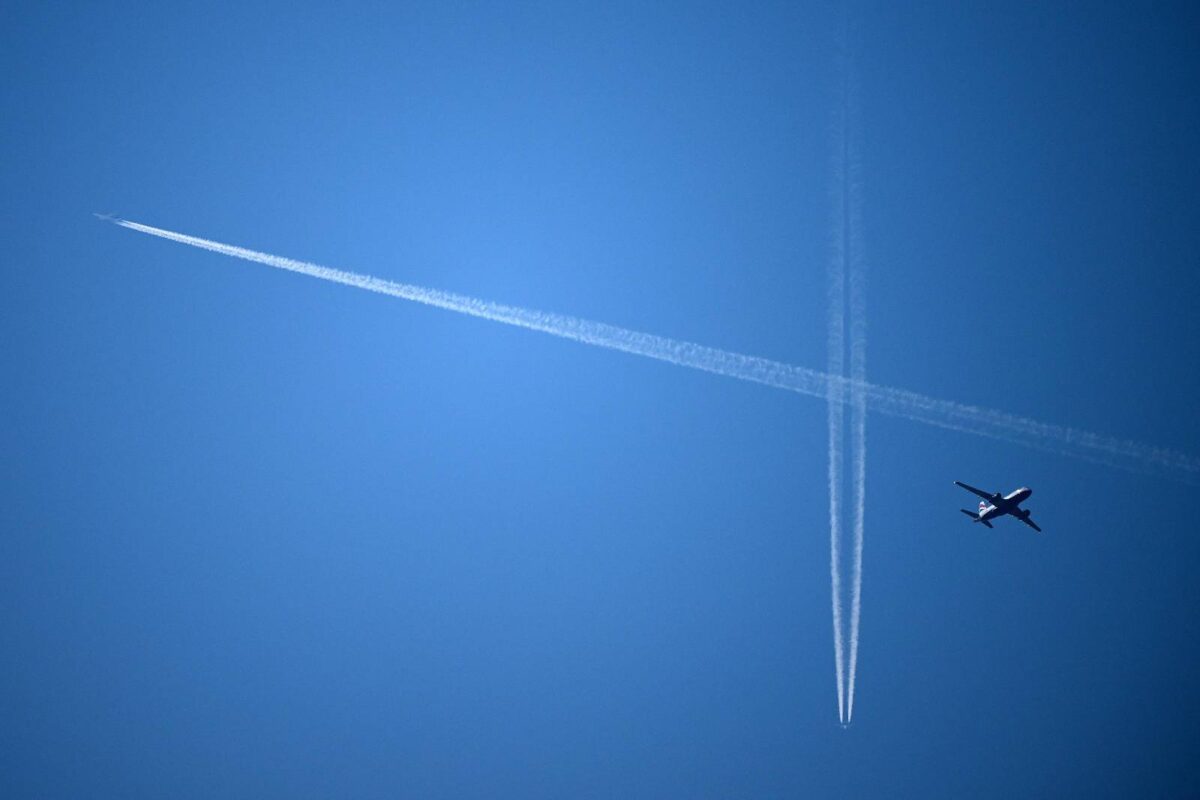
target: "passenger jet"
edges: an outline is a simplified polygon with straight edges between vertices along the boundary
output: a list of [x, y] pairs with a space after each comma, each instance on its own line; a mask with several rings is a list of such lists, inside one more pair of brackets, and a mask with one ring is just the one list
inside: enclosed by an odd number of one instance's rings
[[1005, 496], [998, 493], [989, 493], [961, 482], [953, 481], [956, 485], [983, 498], [979, 505], [979, 509], [977, 513], [964, 509], [960, 509], [962, 513], [971, 517], [973, 522], [979, 522], [992, 529], [991, 520], [1006, 515], [1012, 515], [1039, 533], [1042, 529], [1030, 518], [1030, 511], [1020, 508], [1020, 504], [1032, 494], [1032, 490], [1025, 487], [1016, 490]]

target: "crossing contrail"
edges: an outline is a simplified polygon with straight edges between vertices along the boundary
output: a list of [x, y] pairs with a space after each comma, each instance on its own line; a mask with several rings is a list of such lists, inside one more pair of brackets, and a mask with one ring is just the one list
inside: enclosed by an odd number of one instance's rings
[[974, 434], [1039, 450], [1142, 473], [1150, 472], [1193, 485], [1200, 485], [1200, 460], [1176, 451], [1048, 423], [991, 409], [944, 400], [910, 391], [873, 384], [768, 359], [736, 353], [574, 317], [509, 306], [467, 296], [397, 282], [278, 256], [112, 217], [106, 219], [122, 227], [213, 252], [362, 289], [596, 346], [633, 354], [827, 400], [831, 385], [838, 386], [838, 396], [847, 396], [852, 389], [861, 392], [867, 407], [872, 411], [945, 429]]

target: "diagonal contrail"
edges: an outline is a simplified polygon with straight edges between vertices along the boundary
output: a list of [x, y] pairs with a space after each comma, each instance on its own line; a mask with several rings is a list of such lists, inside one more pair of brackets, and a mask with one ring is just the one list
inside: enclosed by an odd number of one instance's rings
[[872, 384], [763, 358], [740, 354], [573, 317], [521, 308], [299, 261], [158, 228], [115, 217], [110, 221], [122, 227], [221, 254], [366, 290], [601, 347], [616, 350], [827, 400], [831, 383], [841, 387], [839, 394], [860, 390], [869, 410], [946, 429], [969, 433], [1136, 472], [1151, 472], [1194, 485], [1200, 485], [1200, 460], [1172, 450], [1047, 423], [991, 409], [942, 400], [905, 390]]

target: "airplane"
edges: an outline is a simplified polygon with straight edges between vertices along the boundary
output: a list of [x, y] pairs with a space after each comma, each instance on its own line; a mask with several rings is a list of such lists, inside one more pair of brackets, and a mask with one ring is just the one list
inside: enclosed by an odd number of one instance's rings
[[119, 217], [112, 213], [107, 213], [103, 214], [98, 212], [93, 212], [93, 216], [94, 216], [101, 220], [106, 221], [112, 221], [114, 222], [120, 219]]
[[983, 498], [979, 505], [978, 513], [960, 508], [961, 512], [971, 517], [973, 522], [979, 522], [990, 528], [994, 527], [990, 521], [1005, 515], [1012, 515], [1039, 533], [1043, 530], [1031, 520], [1030, 511], [1020, 508], [1020, 504], [1032, 494], [1031, 488], [1023, 487], [1004, 496], [999, 493], [989, 493], [961, 482], [953, 481], [956, 485]]

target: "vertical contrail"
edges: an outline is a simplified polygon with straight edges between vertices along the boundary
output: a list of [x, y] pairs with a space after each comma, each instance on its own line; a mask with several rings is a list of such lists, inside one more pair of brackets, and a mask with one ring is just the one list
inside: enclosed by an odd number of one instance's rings
[[[847, 723], [845, 636], [843, 613], [842, 560], [842, 525], [843, 513], [841, 500], [843, 484], [844, 422], [847, 387], [843, 381], [829, 381], [827, 394], [828, 466], [831, 601], [839, 722]], [[827, 272], [827, 373], [832, 376], [845, 377], [845, 308], [846, 300], [844, 218], [842, 211], [844, 186], [841, 177], [843, 170], [842, 152], [838, 151], [834, 154], [831, 196], [833, 207], [831, 249]], [[835, 131], [843, 125], [839, 117], [835, 122]]]
[[[858, 155], [858, 110], [850, 8], [842, 9], [836, 43], [838, 89], [832, 125], [831, 214], [831, 250], [828, 271], [828, 374], [849, 380], [840, 386], [830, 385], [828, 395], [831, 590], [839, 716], [843, 725], [851, 722], [854, 705], [861, 610], [862, 564], [865, 517], [866, 437], [867, 390], [865, 365], [866, 343], [865, 279], [861, 225], [861, 167]], [[842, 502], [847, 482], [844, 467], [847, 437], [844, 423], [847, 405], [850, 418], [849, 435], [851, 507]], [[846, 567], [843, 546], [848, 531], [851, 535], [849, 558], [849, 626], [844, 612]]]
[[846, 723], [851, 721], [854, 707], [861, 607], [863, 546], [865, 518], [866, 430], [867, 401], [864, 389], [866, 378], [866, 285], [862, 228], [861, 162], [859, 158], [859, 111], [852, 45], [847, 34], [843, 65], [842, 97], [844, 169], [842, 173], [845, 248], [848, 265], [849, 347], [850, 374], [849, 403], [851, 420], [850, 433], [854, 511], [851, 561], [851, 601], [847, 688]]
[[[866, 397], [862, 383], [865, 378], [865, 315], [860, 242], [858, 228], [858, 164], [855, 154], [855, 112], [849, 38], [849, 13], [843, 10], [837, 44], [838, 95], [833, 114], [830, 198], [831, 204], [831, 248], [827, 274], [828, 288], [827, 373], [849, 381], [831, 384], [827, 395], [828, 415], [831, 592], [839, 718], [844, 725], [852, 721], [860, 605], [863, 504], [865, 480], [865, 423]], [[845, 611], [847, 570], [845, 544], [850, 532], [849, 587], [850, 612], [848, 625]], [[849, 405], [850, 475], [846, 475], [847, 432], [844, 424]], [[850, 508], [844, 503], [848, 477], [852, 488]]]

